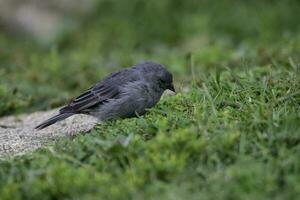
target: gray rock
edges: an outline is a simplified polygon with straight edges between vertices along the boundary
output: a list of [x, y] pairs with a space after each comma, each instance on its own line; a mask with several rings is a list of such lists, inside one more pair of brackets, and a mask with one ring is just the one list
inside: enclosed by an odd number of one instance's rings
[[50, 110], [52, 111], [39, 112], [33, 113], [28, 115], [24, 114], [17, 116], [13, 116], [5, 117], [0, 119], [0, 157], [18, 155], [33, 151], [51, 142], [63, 137], [73, 136], [81, 132], [86, 132], [92, 129], [97, 122], [97, 119], [90, 116], [84, 115], [76, 115], [71, 117], [52, 126], [46, 128], [42, 130], [35, 130], [34, 127], [41, 122], [45, 120], [57, 112], [57, 110]]

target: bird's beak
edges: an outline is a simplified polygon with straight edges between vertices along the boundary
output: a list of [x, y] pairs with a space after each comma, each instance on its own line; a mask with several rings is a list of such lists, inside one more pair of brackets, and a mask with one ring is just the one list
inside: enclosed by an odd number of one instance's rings
[[176, 94], [176, 93], [173, 83], [169, 85], [168, 89], [170, 90]]

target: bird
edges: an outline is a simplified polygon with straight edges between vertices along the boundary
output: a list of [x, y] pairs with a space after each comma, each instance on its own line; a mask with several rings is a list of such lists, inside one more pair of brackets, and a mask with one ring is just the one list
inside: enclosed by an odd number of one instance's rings
[[109, 75], [102, 80], [99, 81], [91, 87], [75, 98], [74, 98], [66, 105], [59, 110], [58, 114], [52, 117], [35, 127], [38, 130], [43, 129], [57, 122], [65, 119], [73, 115], [80, 114], [90, 115], [102, 121], [107, 121], [115, 119], [129, 118], [145, 114], [147, 110], [157, 104], [165, 90], [170, 90], [176, 94], [173, 82], [173, 75], [166, 69], [164, 65], [150, 61], [146, 61], [132, 66], [132, 67], [122, 69]]

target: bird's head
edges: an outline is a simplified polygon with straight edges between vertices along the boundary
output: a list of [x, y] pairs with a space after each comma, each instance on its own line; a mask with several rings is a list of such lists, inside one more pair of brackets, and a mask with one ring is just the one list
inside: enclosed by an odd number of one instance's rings
[[158, 86], [159, 89], [163, 91], [168, 90], [175, 92], [175, 89], [173, 83], [173, 77], [171, 73], [167, 70], [166, 69], [163, 65], [152, 62], [146, 62], [142, 64], [144, 67], [145, 72], [147, 73], [148, 79]]
[[175, 92], [175, 89], [173, 83], [173, 77], [171, 73], [164, 69], [164, 71], [163, 69], [160, 73], [156, 74], [158, 75], [157, 78], [157, 82], [159, 87], [164, 90], [168, 90], [167, 89], [172, 91]]

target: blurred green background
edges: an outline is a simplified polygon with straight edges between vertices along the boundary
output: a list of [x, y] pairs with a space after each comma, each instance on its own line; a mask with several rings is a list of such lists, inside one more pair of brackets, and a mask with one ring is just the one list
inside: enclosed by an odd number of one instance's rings
[[181, 88], [189, 82], [191, 73], [190, 62], [194, 63], [196, 76], [201, 78], [201, 72], [227, 67], [232, 68], [241, 68], [259, 65], [264, 66], [273, 63], [289, 63], [289, 57], [299, 62], [300, 48], [300, 22], [300, 3], [296, 0], [262, 0], [244, 1], [228, 0], [220, 1], [198, 0], [168, 0], [156, 1], [128, 0], [100, 0], [94, 2], [92, 10], [86, 16], [74, 18], [80, 24], [62, 33], [54, 40], [46, 45], [25, 34], [14, 34], [2, 31], [0, 37], [0, 116], [17, 113], [51, 108], [59, 106], [110, 72], [122, 67], [127, 67], [145, 60], [152, 60], [164, 64], [174, 73], [177, 87]]

